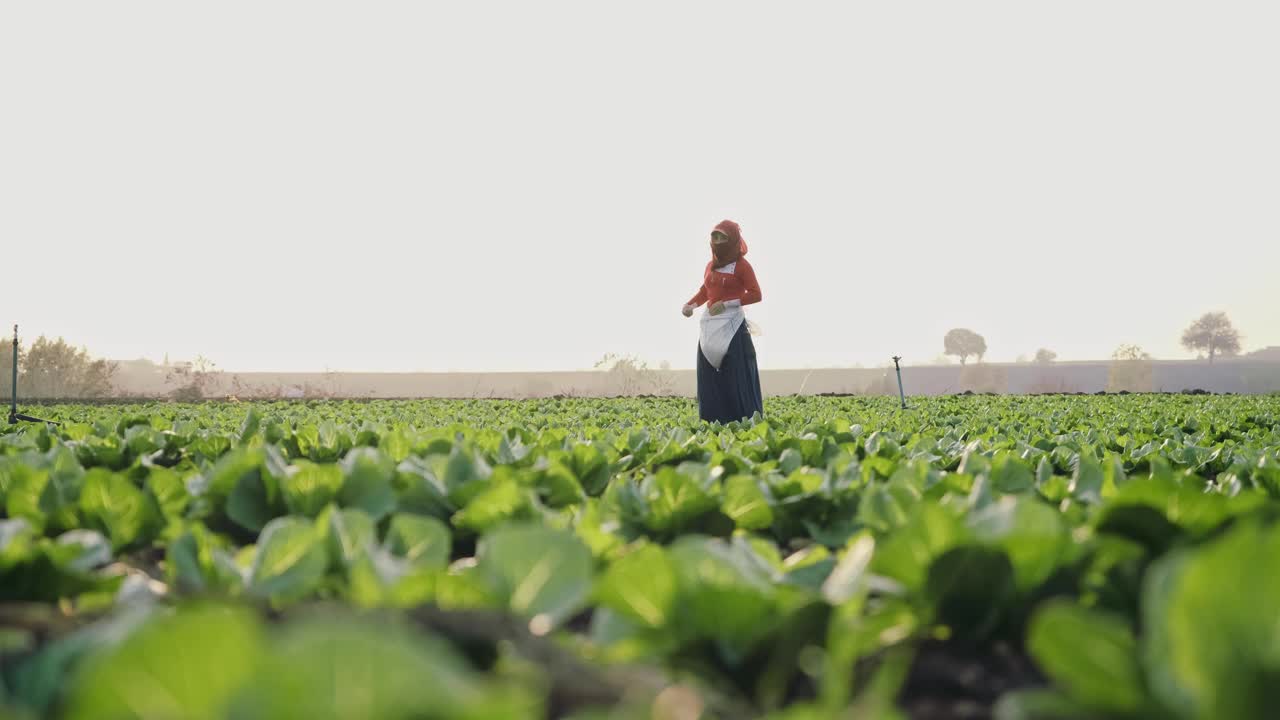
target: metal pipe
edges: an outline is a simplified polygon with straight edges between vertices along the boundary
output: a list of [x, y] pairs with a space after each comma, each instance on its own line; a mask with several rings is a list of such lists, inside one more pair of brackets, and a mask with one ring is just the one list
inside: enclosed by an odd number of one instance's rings
[[8, 420], [10, 424], [15, 424], [19, 422], [42, 422], [55, 425], [60, 425], [60, 422], [45, 420], [16, 412], [17, 408], [18, 347], [18, 327], [15, 323], [14, 328], [13, 351], [12, 386], [11, 406]]
[[907, 406], [905, 402], [905, 396], [903, 391], [900, 366], [899, 367], [900, 356], [893, 356], [897, 378], [899, 392], [901, 405], [901, 409], [907, 409]]
[[18, 355], [19, 351], [18, 338], [18, 325], [15, 323], [12, 347], [12, 366], [11, 389], [11, 405], [9, 419], [11, 424], [16, 423], [17, 411], [17, 388], [18, 366]]

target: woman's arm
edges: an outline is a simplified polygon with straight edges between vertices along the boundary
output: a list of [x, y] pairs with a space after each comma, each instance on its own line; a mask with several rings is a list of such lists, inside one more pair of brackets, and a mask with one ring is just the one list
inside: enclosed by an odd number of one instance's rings
[[704, 282], [704, 284], [699, 288], [699, 291], [691, 298], [687, 304], [694, 307], [701, 306], [707, 299], [707, 290]]
[[762, 298], [762, 294], [752, 266], [743, 259], [740, 258], [735, 269], [737, 274], [743, 285], [744, 289], [741, 299], [742, 306], [748, 305], [760, 302]]

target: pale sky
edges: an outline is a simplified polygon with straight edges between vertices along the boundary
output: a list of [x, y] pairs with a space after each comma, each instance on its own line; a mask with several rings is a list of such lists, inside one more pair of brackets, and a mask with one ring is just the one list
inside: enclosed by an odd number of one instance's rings
[[693, 368], [698, 324], [678, 312], [702, 279], [709, 229], [724, 217], [740, 221], [765, 298], [746, 312], [764, 331], [755, 340], [762, 369], [932, 361], [949, 327], [968, 326], [987, 337], [989, 360], [1010, 360], [1046, 345], [1065, 359], [1104, 359], [1120, 343], [1137, 343], [1158, 357], [1181, 358], [1180, 331], [1205, 311], [1226, 310], [1244, 336], [1245, 350], [1280, 344], [1280, 2], [727, 2], [224, 2], [1, 2], [0, 7], [0, 320], [22, 323], [24, 339], [56, 335], [113, 359], [207, 356], [228, 370], [543, 370], [588, 368], [607, 351]]

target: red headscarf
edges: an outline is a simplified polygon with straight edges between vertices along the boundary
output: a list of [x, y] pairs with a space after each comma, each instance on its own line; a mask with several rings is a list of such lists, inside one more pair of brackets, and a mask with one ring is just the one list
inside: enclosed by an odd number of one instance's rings
[[[736, 222], [726, 219], [717, 224], [713, 230], [723, 233], [729, 238], [728, 248], [724, 254], [720, 256], [716, 255], [714, 243], [712, 247], [712, 263], [719, 267], [735, 261], [749, 251], [747, 245], [742, 238], [740, 226]], [[734, 249], [736, 243], [736, 254]]]

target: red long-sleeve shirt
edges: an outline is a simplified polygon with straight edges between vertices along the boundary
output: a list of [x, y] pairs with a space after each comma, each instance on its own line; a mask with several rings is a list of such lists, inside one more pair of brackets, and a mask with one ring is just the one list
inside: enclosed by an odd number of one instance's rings
[[763, 297], [753, 269], [749, 262], [743, 257], [738, 257], [733, 273], [719, 273], [709, 263], [705, 271], [703, 284], [688, 304], [697, 307], [705, 303], [713, 304], [720, 301], [739, 300], [743, 306], [759, 302]]

